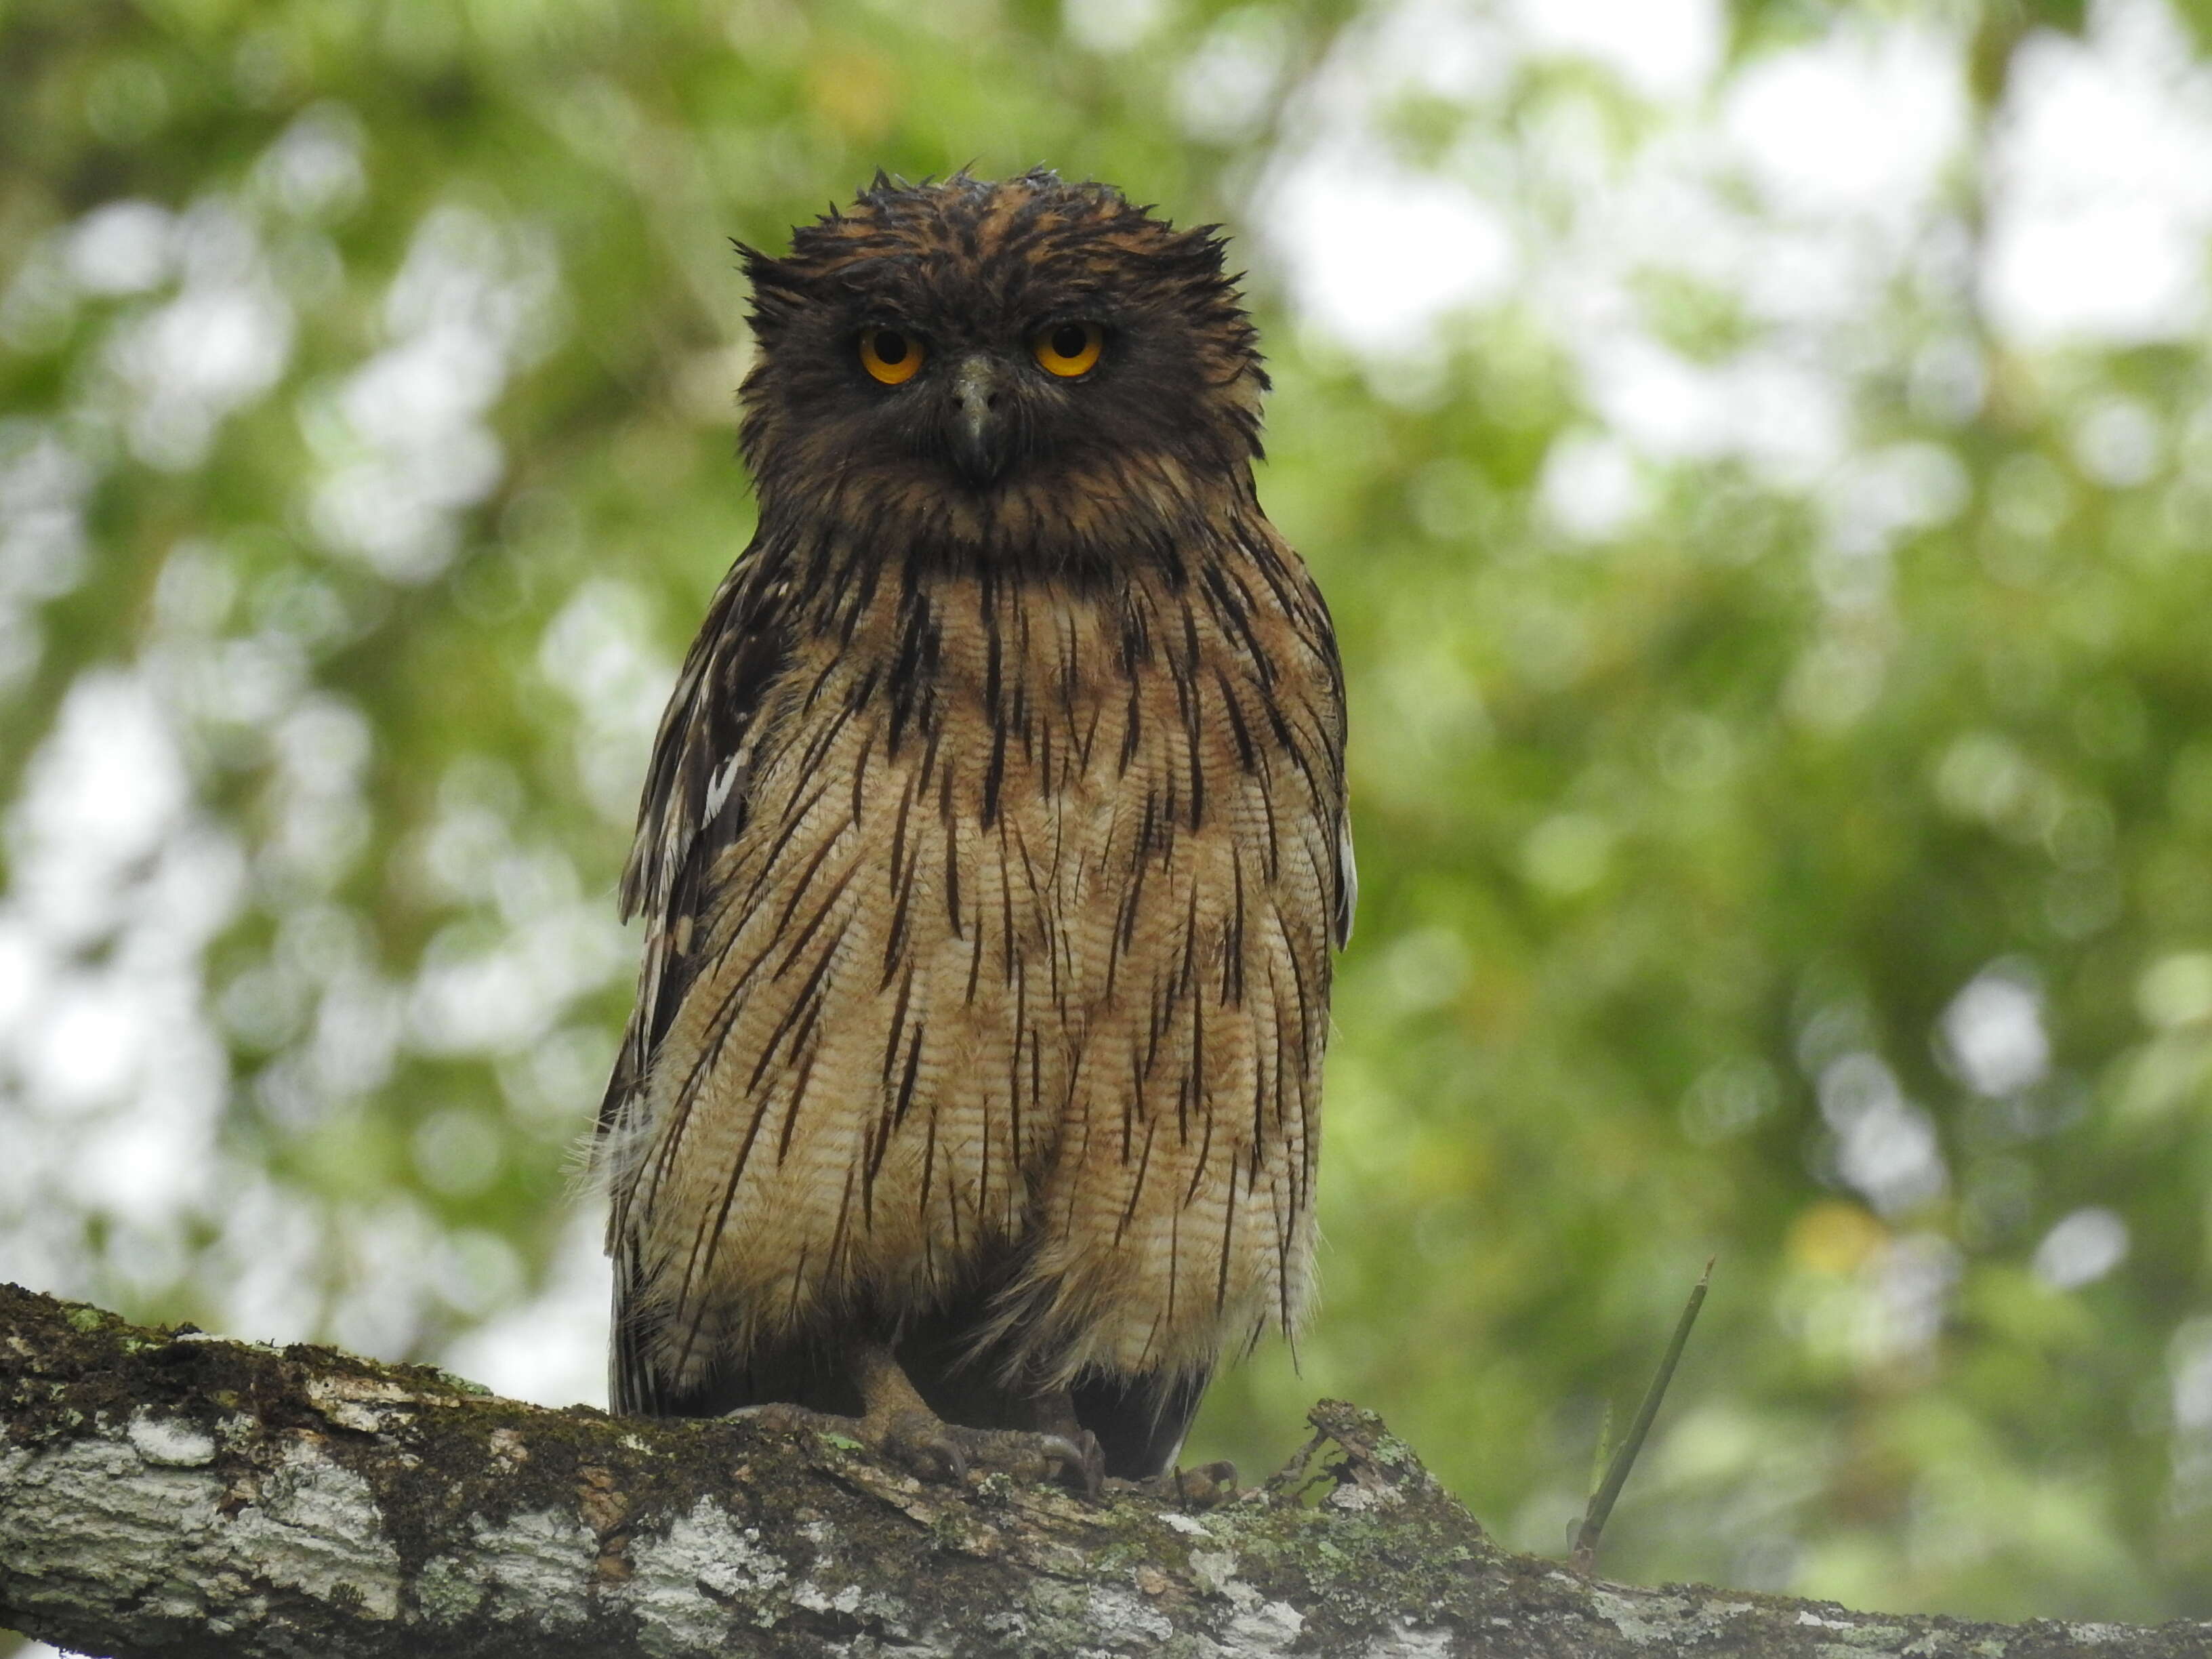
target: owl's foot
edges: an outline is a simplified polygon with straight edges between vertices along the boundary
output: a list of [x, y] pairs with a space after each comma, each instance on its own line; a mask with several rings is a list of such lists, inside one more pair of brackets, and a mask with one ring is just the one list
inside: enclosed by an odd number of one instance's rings
[[1103, 1479], [1103, 1449], [1088, 1431], [1073, 1437], [1033, 1431], [981, 1430], [946, 1423], [926, 1410], [902, 1414], [892, 1420], [877, 1449], [884, 1455], [924, 1475], [939, 1473], [957, 1482], [964, 1482], [969, 1471], [1000, 1472], [1021, 1480], [1062, 1480], [1088, 1498], [1098, 1495]]
[[945, 1422], [927, 1406], [886, 1346], [868, 1343], [854, 1349], [854, 1373], [866, 1409], [856, 1419], [778, 1402], [748, 1407], [730, 1413], [780, 1430], [808, 1430], [852, 1440], [923, 1479], [943, 1479], [964, 1485], [970, 1471], [1003, 1473], [1015, 1479], [1032, 1481], [1058, 1477], [1087, 1497], [1097, 1497], [1103, 1480], [1103, 1452], [1093, 1434], [1079, 1429], [1072, 1434], [970, 1427]]
[[1088, 1431], [1075, 1437], [1035, 1431], [976, 1429], [945, 1422], [924, 1407], [875, 1417], [844, 1417], [781, 1402], [744, 1407], [729, 1413], [781, 1431], [808, 1431], [853, 1442], [918, 1476], [965, 1484], [970, 1472], [999, 1472], [1019, 1480], [1034, 1481], [1059, 1477], [1087, 1497], [1097, 1496], [1103, 1480], [1103, 1450]]
[[1239, 1495], [1237, 1470], [1233, 1462], [1222, 1459], [1192, 1469], [1176, 1468], [1131, 1483], [1148, 1495], [1176, 1503], [1189, 1510], [1210, 1510], [1232, 1501]]

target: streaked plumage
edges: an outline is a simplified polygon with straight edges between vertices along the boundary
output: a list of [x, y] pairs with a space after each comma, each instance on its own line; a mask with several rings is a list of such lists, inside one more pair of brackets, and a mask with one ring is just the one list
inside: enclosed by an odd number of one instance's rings
[[[744, 387], [743, 447], [760, 493], [760, 531], [718, 591], [661, 724], [622, 901], [647, 925], [638, 1002], [601, 1115], [599, 1164], [610, 1190], [617, 1299], [611, 1387], [618, 1410], [696, 1414], [773, 1400], [854, 1412], [851, 1343], [885, 1342], [938, 1414], [975, 1427], [1095, 1431], [1109, 1474], [1150, 1474], [1168, 1462], [1213, 1367], [1273, 1327], [1292, 1329], [1306, 1299], [1332, 948], [1348, 931], [1353, 892], [1344, 794], [1342, 682], [1326, 608], [1302, 564], [1261, 515], [1250, 478], [1265, 374], [1211, 229], [1178, 233], [1108, 190], [1038, 173], [1001, 184], [876, 185], [848, 211], [797, 231], [788, 259], [748, 252], [759, 357]], [[1041, 331], [1096, 324], [1105, 349], [1095, 369], [1064, 381], [1028, 359]], [[879, 326], [925, 355], [898, 386], [862, 373], [854, 342]]]

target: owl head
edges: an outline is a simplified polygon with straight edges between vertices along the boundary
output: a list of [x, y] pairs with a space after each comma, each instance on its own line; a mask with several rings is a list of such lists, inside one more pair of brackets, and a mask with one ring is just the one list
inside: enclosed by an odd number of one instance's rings
[[795, 230], [787, 258], [740, 247], [752, 288], [757, 359], [742, 387], [742, 446], [767, 518], [787, 516], [918, 544], [1075, 556], [1157, 541], [1228, 490], [1249, 494], [1266, 375], [1214, 226], [1180, 231], [1103, 185], [1066, 182], [1044, 169], [998, 183], [966, 175], [912, 186], [879, 175], [851, 207]]

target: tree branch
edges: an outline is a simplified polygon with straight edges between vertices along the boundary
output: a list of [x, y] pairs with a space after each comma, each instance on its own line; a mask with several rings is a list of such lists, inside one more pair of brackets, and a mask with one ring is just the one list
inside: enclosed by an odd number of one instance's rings
[[1126, 1489], [1098, 1503], [991, 1476], [969, 1489], [920, 1483], [829, 1438], [779, 1435], [745, 1423], [623, 1421], [584, 1407], [553, 1412], [491, 1396], [430, 1368], [381, 1365], [318, 1346], [269, 1347], [134, 1327], [102, 1311], [0, 1285], [0, 1624], [92, 1654], [216, 1659], [290, 1656], [566, 1659], [748, 1654], [1051, 1655], [1088, 1653], [1563, 1656], [1744, 1655], [1772, 1658], [1907, 1651], [1932, 1659], [2035, 1659], [2094, 1649], [2106, 1659], [2198, 1659], [2212, 1644], [2212, 1624], [2142, 1629], [1856, 1615], [1830, 1605], [1700, 1588], [1641, 1589], [1582, 1579], [1554, 1562], [1501, 1552], [1370, 1413], [1326, 1401], [1311, 1414], [1316, 1437], [1266, 1489], [1201, 1514]]

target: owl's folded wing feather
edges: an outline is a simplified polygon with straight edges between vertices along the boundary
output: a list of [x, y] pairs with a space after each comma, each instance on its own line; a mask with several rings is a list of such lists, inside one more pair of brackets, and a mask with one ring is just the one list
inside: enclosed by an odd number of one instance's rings
[[644, 1360], [631, 1291], [640, 1273], [624, 1220], [635, 1168], [653, 1127], [644, 1119], [645, 1091], [655, 1052], [679, 1012], [696, 972], [701, 915], [712, 899], [711, 872], [721, 851], [741, 832], [747, 813], [746, 766], [765, 692], [788, 654], [781, 617], [787, 584], [749, 557], [740, 560], [722, 583], [679, 674], [658, 732], [645, 784], [635, 837], [618, 890], [623, 920], [642, 915], [646, 924], [638, 995], [599, 1115], [594, 1165], [611, 1199], [607, 1243], [615, 1269], [610, 1395], [615, 1410], [657, 1413], [666, 1407], [658, 1381]]
[[644, 1083], [654, 1049], [680, 1006], [691, 978], [693, 934], [715, 857], [742, 830], [747, 809], [745, 768], [763, 693], [786, 658], [788, 646], [780, 624], [783, 583], [749, 580], [758, 574], [749, 557], [738, 562], [717, 592], [706, 622], [685, 659], [659, 728], [641, 804], [635, 837], [619, 886], [622, 920], [643, 915], [646, 927], [638, 998], [599, 1115], [599, 1133], [611, 1130], [625, 1099]]

